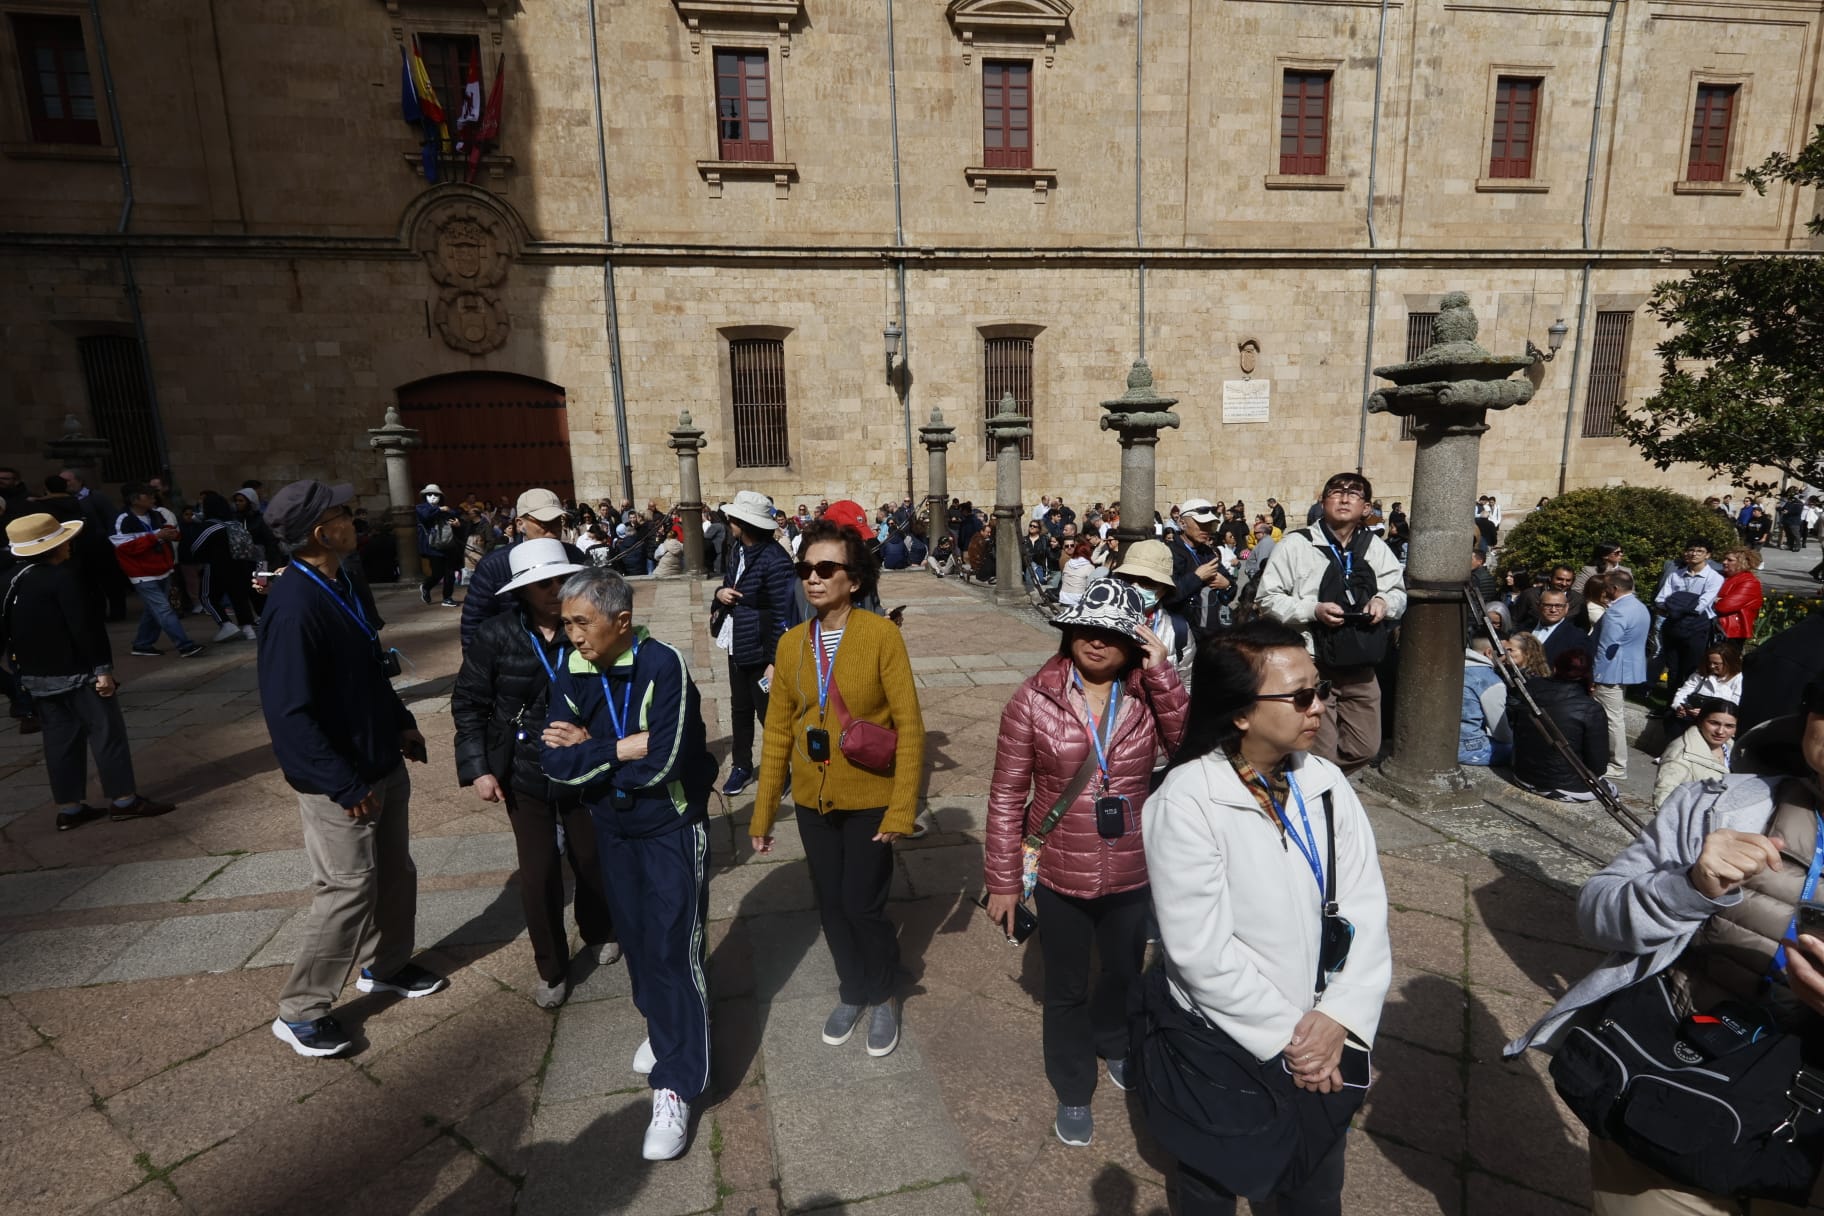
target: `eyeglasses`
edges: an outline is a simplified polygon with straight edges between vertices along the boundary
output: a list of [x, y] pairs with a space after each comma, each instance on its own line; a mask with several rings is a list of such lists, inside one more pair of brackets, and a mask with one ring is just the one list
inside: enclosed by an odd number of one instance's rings
[[1294, 709], [1300, 712], [1308, 711], [1316, 700], [1322, 699], [1327, 701], [1331, 694], [1333, 685], [1331, 680], [1322, 680], [1314, 687], [1306, 687], [1291, 692], [1275, 694], [1259, 694], [1256, 699], [1264, 701], [1289, 701]]
[[1347, 500], [1351, 499], [1366, 500], [1366, 494], [1359, 489], [1353, 488], [1337, 487], [1328, 491], [1325, 497], [1335, 497]]
[[818, 579], [826, 581], [832, 578], [839, 571], [852, 573], [852, 568], [847, 564], [828, 560], [815, 563], [800, 560], [793, 565], [796, 575], [801, 581], [808, 580], [815, 574]]

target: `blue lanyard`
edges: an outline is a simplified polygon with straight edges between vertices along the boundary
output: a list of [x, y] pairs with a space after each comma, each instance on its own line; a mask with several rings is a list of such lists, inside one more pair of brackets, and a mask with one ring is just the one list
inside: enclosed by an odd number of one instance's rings
[[633, 689], [635, 666], [637, 662], [638, 644], [636, 640], [630, 653], [628, 682], [623, 694], [621, 706], [617, 714], [610, 688], [605, 674], [598, 675], [601, 681], [606, 707], [609, 713], [617, 741], [626, 738], [628, 734], [626, 727], [631, 721], [631, 696]]
[[[811, 633], [817, 672], [819, 695], [820, 720], [826, 713], [829, 690], [833, 681], [833, 669], [836, 653], [831, 653], [826, 664], [820, 622], [813, 621]], [[842, 639], [846, 634], [846, 626], [837, 639], [834, 651], [839, 652]]]
[[533, 631], [528, 629], [527, 635], [533, 644], [534, 651], [545, 670], [550, 681], [555, 681], [557, 669], [561, 669], [565, 665], [566, 650], [561, 644], [558, 648], [557, 658], [555, 667], [546, 659], [543, 644]]
[[1287, 782], [1300, 814], [1305, 835], [1302, 839], [1286, 814], [1284, 806], [1273, 796], [1271, 786], [1263, 776], [1257, 778], [1267, 793], [1270, 801], [1279, 815], [1281, 825], [1285, 833], [1299, 849], [1315, 878], [1321, 898], [1325, 889], [1322, 862], [1317, 849], [1314, 832], [1309, 821], [1306, 807], [1294, 776], [1288, 771]]
[[1353, 566], [1353, 547], [1347, 548], [1339, 551], [1333, 537], [1328, 528], [1324, 527], [1323, 532], [1326, 544], [1343, 568], [1345, 584], [1352, 578]]
[[1102, 721], [1099, 725], [1093, 713], [1087, 707], [1087, 694], [1078, 672], [1073, 668], [1072, 677], [1076, 687], [1084, 696], [1086, 704], [1085, 718], [1088, 736], [1095, 750], [1098, 767], [1101, 774], [1103, 791], [1107, 790], [1110, 780], [1107, 752], [1112, 742], [1112, 733], [1118, 718], [1121, 686], [1118, 680], [1112, 684]]
[[303, 573], [332, 596], [345, 613], [355, 622], [371, 642], [378, 644], [377, 634], [368, 623], [358, 601], [351, 597], [344, 597], [341, 592], [330, 584], [305, 561], [298, 560], [291, 563], [291, 568]]
[[[1815, 894], [1824, 870], [1824, 815], [1814, 809], [1815, 834], [1812, 858], [1799, 898], [1801, 902], [1811, 900]], [[1770, 966], [1770, 977], [1783, 977], [1787, 963], [1786, 947], [1782, 944], [1777, 947]], [[1782, 938], [1796, 938], [1797, 924], [1797, 914], [1796, 909]]]

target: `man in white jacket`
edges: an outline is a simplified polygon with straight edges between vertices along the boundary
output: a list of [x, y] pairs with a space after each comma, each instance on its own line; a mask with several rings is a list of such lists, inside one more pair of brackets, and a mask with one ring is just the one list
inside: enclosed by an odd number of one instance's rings
[[1356, 472], [1333, 475], [1324, 487], [1321, 519], [1309, 527], [1287, 533], [1274, 549], [1262, 575], [1257, 601], [1262, 613], [1301, 632], [1318, 665], [1320, 678], [1332, 684], [1328, 708], [1311, 752], [1337, 763], [1348, 775], [1373, 762], [1381, 747], [1381, 691], [1375, 669], [1388, 644], [1391, 623], [1402, 617], [1406, 604], [1403, 567], [1385, 543], [1359, 526], [1372, 495], [1369, 481]]

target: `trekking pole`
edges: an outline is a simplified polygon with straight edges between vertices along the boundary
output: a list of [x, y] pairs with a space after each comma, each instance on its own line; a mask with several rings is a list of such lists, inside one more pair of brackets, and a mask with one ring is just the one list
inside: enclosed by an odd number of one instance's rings
[[1487, 605], [1472, 579], [1465, 584], [1470, 606], [1494, 648], [1495, 667], [1510, 690], [1517, 695], [1528, 712], [1531, 723], [1552, 745], [1612, 818], [1634, 836], [1640, 836], [1646, 824], [1622, 803], [1604, 779], [1590, 770], [1554, 720], [1541, 709], [1526, 687], [1526, 676], [1507, 654], [1487, 614]]

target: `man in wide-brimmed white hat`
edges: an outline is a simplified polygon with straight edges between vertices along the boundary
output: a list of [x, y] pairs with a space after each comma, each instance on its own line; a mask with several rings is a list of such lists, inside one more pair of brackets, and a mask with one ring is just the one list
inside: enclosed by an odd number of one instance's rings
[[750, 782], [755, 770], [753, 755], [754, 720], [765, 721], [776, 646], [790, 625], [795, 589], [792, 559], [775, 540], [776, 518], [771, 500], [758, 492], [743, 490], [722, 511], [731, 533], [723, 583], [717, 592], [711, 618], [717, 646], [728, 653], [732, 726], [731, 769], [723, 790], [728, 797], [738, 796]]
[[[110, 643], [99, 616], [100, 604], [82, 590], [70, 565], [71, 541], [85, 528], [84, 520], [61, 521], [42, 513], [14, 519], [6, 528], [9, 551], [18, 562], [0, 593], [0, 646], [24, 689], [32, 695], [41, 725], [47, 772], [57, 807], [57, 829], [65, 832], [107, 814], [116, 821], [167, 814], [174, 806], [146, 798], [137, 792], [126, 727], [117, 699]], [[86, 806], [86, 752], [92, 752], [109, 808]]]

